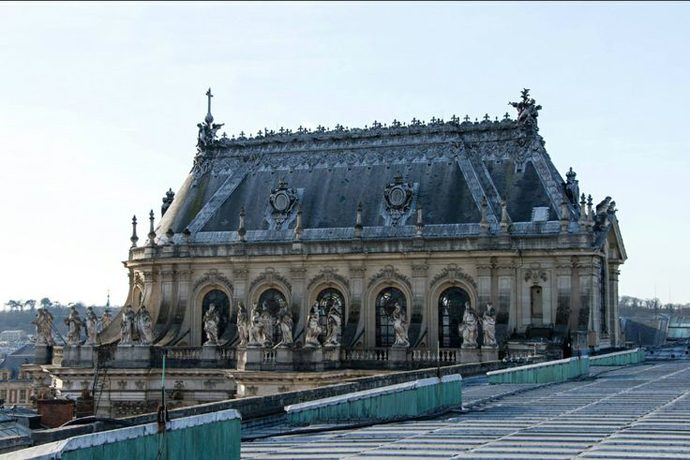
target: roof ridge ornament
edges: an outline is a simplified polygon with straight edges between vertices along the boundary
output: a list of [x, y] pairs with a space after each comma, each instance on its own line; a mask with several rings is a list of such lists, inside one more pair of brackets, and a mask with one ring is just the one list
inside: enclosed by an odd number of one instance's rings
[[534, 99], [530, 97], [528, 88], [524, 88], [521, 92], [521, 101], [517, 102], [509, 102], [508, 104], [517, 109], [518, 113], [517, 122], [520, 125], [533, 127], [538, 131], [537, 121], [538, 115], [538, 111], [542, 109], [542, 105], [537, 105]]
[[198, 133], [197, 148], [199, 154], [202, 154], [215, 145], [218, 141], [217, 136], [217, 132], [225, 123], [213, 123], [214, 119], [211, 112], [211, 99], [213, 95], [210, 87], [206, 93], [208, 101], [207, 104], [207, 113], [203, 123], [198, 123], [197, 126], [199, 129]]

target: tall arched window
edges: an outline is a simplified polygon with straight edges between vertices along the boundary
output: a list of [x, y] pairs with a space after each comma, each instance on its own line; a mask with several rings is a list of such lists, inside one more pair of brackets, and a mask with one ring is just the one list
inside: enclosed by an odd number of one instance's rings
[[461, 342], [458, 327], [462, 320], [465, 307], [465, 303], [469, 301], [469, 296], [466, 291], [458, 287], [452, 287], [443, 291], [439, 297], [438, 308], [438, 314], [439, 346], [443, 348], [455, 348], [460, 347]]
[[278, 316], [278, 313], [283, 305], [287, 305], [287, 301], [282, 292], [274, 288], [272, 288], [263, 292], [259, 297], [258, 306], [264, 327], [264, 330], [267, 338], [271, 340], [273, 344], [279, 343], [281, 339], [281, 332], [279, 327], [276, 327], [276, 320]]
[[[209, 308], [210, 304], [215, 304], [216, 309], [219, 313], [218, 337], [221, 337], [228, 323], [228, 319], [230, 303], [227, 295], [222, 290], [214, 289], [207, 293], [204, 297], [202, 303], [202, 319]], [[202, 322], [202, 343], [205, 343], [208, 339], [203, 329], [203, 320]]]
[[376, 347], [390, 347], [395, 341], [395, 334], [393, 325], [393, 321], [391, 316], [397, 302], [404, 312], [407, 308], [405, 295], [398, 288], [389, 287], [381, 291], [376, 298]]

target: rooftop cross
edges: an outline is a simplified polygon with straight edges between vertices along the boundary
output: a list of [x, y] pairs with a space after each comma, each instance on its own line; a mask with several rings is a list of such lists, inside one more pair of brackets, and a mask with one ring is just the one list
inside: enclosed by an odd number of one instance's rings
[[211, 113], [211, 98], [213, 97], [210, 86], [208, 90], [206, 93], [205, 93], [208, 99], [208, 107], [207, 114], [205, 120], [210, 125], [213, 121], [213, 117]]

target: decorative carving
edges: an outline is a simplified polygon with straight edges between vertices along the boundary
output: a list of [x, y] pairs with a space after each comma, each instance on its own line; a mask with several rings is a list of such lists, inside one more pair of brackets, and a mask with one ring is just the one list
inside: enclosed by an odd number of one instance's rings
[[471, 285], [476, 291], [477, 285], [474, 279], [455, 264], [449, 264], [446, 268], [442, 269], [439, 273], [432, 278], [430, 285], [431, 288], [435, 287], [440, 281], [449, 281], [453, 283], [461, 281]]
[[259, 285], [263, 283], [272, 283], [277, 282], [282, 284], [286, 287], [288, 291], [291, 291], [292, 289], [291, 285], [288, 280], [273, 269], [269, 267], [265, 271], [252, 281], [249, 288], [249, 292], [254, 292], [255, 288]]
[[172, 190], [171, 188], [170, 188], [162, 199], [161, 214], [161, 218], [165, 214], [167, 210], [173, 202], [175, 194]]
[[100, 320], [100, 330], [102, 331], [106, 329], [110, 324], [112, 321], [112, 317], [110, 311], [110, 310], [107, 306]]
[[395, 334], [395, 341], [392, 346], [395, 348], [406, 348], [410, 346], [408, 335], [408, 325], [405, 313], [401, 308], [400, 304], [396, 301], [391, 317]]
[[269, 201], [272, 208], [272, 216], [276, 225], [276, 229], [280, 229], [289, 216], [297, 201], [297, 194], [295, 189], [288, 187], [287, 182], [281, 179], [278, 184], [277, 188], [273, 189], [269, 197]]
[[477, 348], [478, 324], [478, 318], [476, 313], [472, 308], [469, 302], [465, 302], [465, 309], [462, 322], [459, 326], [458, 329], [463, 338], [462, 348]]
[[413, 264], [412, 267], [412, 273], [413, 277], [426, 277], [429, 266], [425, 263], [421, 263], [423, 264]]
[[337, 306], [336, 305], [332, 305], [327, 314], [327, 334], [323, 345], [330, 346], [340, 346], [341, 342], [342, 324], [342, 318]]
[[370, 289], [373, 285], [381, 280], [396, 280], [404, 284], [409, 288], [411, 287], [410, 281], [408, 277], [400, 273], [396, 268], [391, 265], [387, 265], [381, 269], [378, 273], [370, 278], [368, 285]]
[[214, 346], [218, 345], [218, 333], [220, 318], [220, 316], [215, 304], [216, 303], [210, 303], [209, 307], [204, 315], [203, 320], [203, 326], [205, 334], [206, 334], [207, 340], [203, 345], [206, 346]]
[[336, 273], [339, 270], [329, 267], [327, 267], [322, 269], [320, 273], [311, 279], [306, 290], [310, 291], [317, 285], [322, 282], [330, 285], [332, 281], [336, 281], [348, 289], [349, 289], [349, 281], [342, 276]]
[[80, 344], [81, 336], [81, 328], [83, 324], [75, 305], [73, 305], [67, 318], [65, 318], [64, 322], [68, 327], [68, 333], [66, 341], [67, 345], [76, 346]]
[[135, 330], [135, 314], [133, 310], [131, 305], [126, 305], [122, 313], [121, 330], [121, 336], [120, 340], [119, 345], [133, 345], [133, 334]]
[[541, 105], [537, 105], [534, 99], [529, 96], [529, 89], [526, 88], [521, 91], [521, 101], [517, 102], [509, 102], [508, 104], [517, 109], [518, 114], [517, 119], [517, 124], [537, 128], [537, 122], [538, 112], [542, 109]]
[[248, 347], [259, 347], [263, 346], [266, 341], [266, 338], [264, 330], [264, 322], [262, 321], [261, 312], [260, 312], [257, 304], [253, 304], [250, 315], [250, 321], [249, 336]]
[[529, 269], [525, 271], [524, 279], [526, 283], [530, 281], [530, 280], [534, 280], [534, 283], [537, 284], [541, 281], [545, 282], [548, 279], [546, 271], [537, 269]]
[[310, 348], [320, 348], [321, 346], [318, 337], [323, 332], [319, 324], [319, 307], [316, 303], [311, 307], [307, 322], [307, 327], [304, 346]]
[[483, 341], [483, 346], [488, 347], [496, 347], [497, 345], [495, 332], [496, 316], [496, 311], [491, 303], [487, 303], [486, 309], [483, 315], [482, 319]]
[[241, 301], [238, 305], [237, 324], [238, 335], [239, 339], [238, 348], [243, 348], [247, 346], [249, 339], [249, 331], [251, 326], [249, 317], [248, 317], [245, 305]]
[[408, 211], [409, 211], [412, 200], [413, 190], [412, 184], [404, 182], [402, 176], [398, 174], [394, 177], [394, 181], [386, 186], [384, 190], [384, 197], [386, 205], [386, 210], [390, 216], [392, 225], [397, 225], [401, 217]]
[[35, 344], [39, 346], [51, 346], [55, 343], [52, 335], [53, 323], [54, 318], [48, 310], [44, 308], [39, 308], [32, 323], [36, 326], [36, 340]]
[[282, 347], [289, 347], [293, 345], [293, 326], [294, 324], [291, 312], [287, 309], [287, 304], [281, 299], [280, 303], [281, 305], [278, 315], [277, 323], [280, 328], [281, 334], [281, 340], [277, 346]]
[[97, 341], [98, 327], [98, 319], [95, 312], [94, 313], [93, 307], [89, 306], [86, 313], [86, 332], [87, 338], [86, 343], [89, 345], [95, 345]]
[[[199, 129], [197, 145], [198, 154], [197, 157], [201, 156], [214, 145], [218, 143], [217, 132], [224, 124], [219, 124], [213, 123], [214, 119], [211, 113], [211, 99], [213, 96], [210, 87], [206, 93], [208, 100], [208, 111], [203, 123], [196, 124]], [[200, 160], [195, 159], [195, 164], [200, 163]]]
[[579, 188], [579, 181], [576, 179], [576, 175], [571, 166], [566, 174], [566, 183], [564, 183], [564, 191], [566, 196], [572, 205], [577, 209], [580, 205], [578, 201], [580, 195]]
[[134, 321], [138, 338], [138, 343], [145, 345], [150, 345], [153, 341], [153, 322], [150, 314], [145, 305], [141, 305], [135, 316]]
[[225, 288], [230, 295], [234, 292], [234, 288], [232, 282], [225, 276], [217, 271], [218, 270], [213, 269], [205, 273], [202, 277], [195, 281], [193, 287], [193, 291], [196, 292], [204, 285], [209, 284], [214, 284], [219, 285]]

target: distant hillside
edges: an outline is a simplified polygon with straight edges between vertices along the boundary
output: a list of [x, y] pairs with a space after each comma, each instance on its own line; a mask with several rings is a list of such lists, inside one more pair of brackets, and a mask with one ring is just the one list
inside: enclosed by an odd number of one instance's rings
[[[36, 309], [31, 309], [7, 311], [0, 311], [0, 332], [6, 330], [22, 330], [30, 334], [35, 334], [35, 327], [32, 322], [36, 316]], [[48, 307], [48, 309], [54, 317], [54, 329], [65, 338], [67, 333], [67, 327], [63, 321], [69, 313], [70, 307], [60, 305]], [[77, 303], [77, 309], [81, 317], [85, 319], [86, 311], [86, 306]], [[105, 306], [93, 306], [94, 310], [100, 319], [105, 309]], [[111, 315], [115, 316], [121, 307], [110, 307]]]

